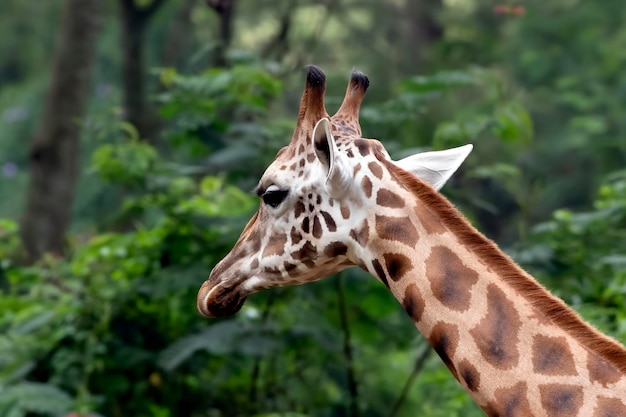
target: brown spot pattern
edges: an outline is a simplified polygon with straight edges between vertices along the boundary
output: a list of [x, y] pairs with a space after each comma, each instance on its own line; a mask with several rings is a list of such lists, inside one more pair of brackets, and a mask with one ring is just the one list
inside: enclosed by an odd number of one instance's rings
[[377, 140], [371, 140], [372, 143], [374, 148], [378, 153], [383, 154], [385, 153], [385, 149], [381, 142]]
[[597, 355], [592, 352], [589, 352], [588, 359], [588, 367], [590, 379], [593, 382], [597, 382], [601, 384], [605, 387], [618, 381], [619, 381], [622, 375], [616, 368]]
[[548, 415], [556, 417], [566, 417], [570, 416], [574, 417], [578, 415], [578, 411], [583, 403], [583, 392], [582, 387], [578, 386], [561, 384], [545, 384], [539, 386], [541, 401], [543, 407]]
[[275, 159], [277, 159], [283, 154], [287, 151], [288, 147], [289, 146], [284, 146], [278, 151], [275, 157]]
[[265, 267], [264, 268], [264, 272], [269, 274], [276, 275], [280, 275], [280, 269], [277, 267], [271, 267], [267, 266]]
[[318, 258], [317, 252], [317, 248], [310, 241], [306, 241], [302, 248], [298, 250], [291, 253], [291, 257], [295, 260], [299, 261], [303, 263], [310, 268], [315, 265], [313, 261]]
[[533, 367], [535, 372], [545, 375], [577, 375], [574, 359], [567, 342], [564, 337], [552, 337], [539, 334], [534, 337], [532, 346], [533, 358]]
[[372, 186], [373, 186], [371, 181], [368, 176], [364, 176], [361, 183], [361, 186], [367, 198], [370, 198], [372, 194]]
[[379, 179], [382, 179], [383, 172], [382, 168], [379, 163], [373, 161], [368, 164], [369, 171], [370, 170], [371, 171], [373, 175]]
[[272, 237], [269, 241], [262, 254], [262, 257], [265, 257], [273, 255], [281, 255], [284, 253], [284, 249], [287, 242], [287, 235], [283, 233]]
[[258, 252], [261, 248], [262, 240], [261, 227], [257, 226], [261, 223], [256, 221], [259, 220], [259, 211], [257, 211], [244, 228], [239, 239], [231, 252], [232, 253], [236, 251], [239, 253], [239, 257], [244, 257], [248, 254]]
[[408, 217], [393, 217], [378, 215], [375, 216], [375, 224], [376, 232], [380, 238], [388, 240], [398, 241], [410, 247], [415, 247], [419, 237], [417, 231]]
[[297, 219], [303, 214], [305, 210], [305, 206], [303, 202], [301, 201], [297, 201], [295, 207], [294, 211], [294, 215], [295, 219]]
[[380, 189], [377, 193], [376, 203], [381, 206], [393, 208], [400, 208], [404, 207], [404, 200], [398, 195], [388, 190], [384, 189]]
[[251, 263], [250, 265], [250, 269], [254, 270], [255, 269], [259, 266], [259, 261], [256, 257]]
[[348, 219], [350, 216], [350, 210], [349, 206], [342, 204], [341, 203], [340, 208], [341, 214], [343, 218], [344, 219]]
[[324, 220], [329, 231], [332, 232], [336, 231], [336, 224], [334, 220], [331, 215], [327, 212], [325, 211], [321, 211], [320, 213], [324, 219]]
[[304, 233], [309, 233], [310, 231], [310, 221], [308, 217], [305, 217], [302, 222], [301, 228]]
[[362, 139], [355, 139], [354, 144], [358, 149], [360, 153], [363, 157], [367, 156], [369, 153], [369, 146], [366, 140]]
[[284, 268], [288, 275], [293, 276], [295, 276], [297, 273], [297, 265], [286, 261], [283, 264]]
[[458, 345], [459, 337], [458, 327], [455, 325], [439, 321], [434, 326], [428, 339], [431, 345], [457, 380], [459, 379], [456, 368], [454, 366], [452, 359]]
[[369, 226], [367, 220], [363, 220], [360, 226], [356, 229], [351, 229], [349, 234], [351, 238], [364, 247], [367, 243], [369, 239]]
[[420, 222], [428, 234], [442, 234], [446, 232], [446, 229], [443, 224], [433, 213], [428, 207], [419, 201], [415, 207], [415, 212]]
[[398, 253], [384, 253], [383, 257], [388, 274], [388, 276], [396, 282], [400, 280], [406, 273], [412, 269], [412, 263], [410, 259], [406, 256], [402, 254]]
[[479, 388], [480, 384], [480, 374], [474, 365], [471, 364], [467, 359], [463, 359], [458, 365], [458, 374], [462, 382], [464, 382], [467, 387], [470, 391], [475, 392]]
[[314, 237], [319, 239], [322, 235], [322, 227], [318, 216], [314, 216], [313, 221], [313, 226], [312, 233]]
[[344, 255], [347, 253], [348, 247], [344, 244], [341, 242], [336, 241], [329, 244], [324, 250], [324, 254], [330, 258], [333, 258], [339, 256]]
[[599, 397], [597, 402], [597, 406], [594, 412], [593, 417], [621, 417], [626, 416], [626, 406], [623, 402], [616, 398]]
[[291, 242], [292, 244], [296, 244], [299, 243], [302, 238], [302, 234], [295, 229], [293, 226], [290, 232]]
[[235, 264], [238, 259], [239, 258], [234, 255], [232, 250], [231, 253], [228, 255], [214, 267], [211, 273], [211, 276], [218, 276], [222, 274]]
[[419, 289], [416, 284], [413, 283], [407, 286], [402, 303], [405, 310], [415, 323], [418, 323], [421, 319], [424, 310], [425, 304], [424, 300]]
[[431, 288], [435, 297], [444, 305], [449, 308], [458, 311], [464, 311], [470, 308], [471, 293], [471, 289], [478, 281], [478, 274], [473, 270], [465, 266], [457, 255], [448, 248], [443, 246], [433, 247], [426, 261], [426, 276], [430, 283]]
[[509, 369], [517, 365], [519, 360], [519, 352], [517, 348], [518, 338], [518, 332], [521, 326], [521, 320], [518, 313], [513, 304], [506, 296], [503, 291], [494, 284], [490, 284], [487, 288], [487, 304], [488, 310], [486, 315], [477, 326], [469, 331], [484, 359], [498, 369]]
[[494, 402], [489, 403], [485, 410], [488, 416], [493, 417], [527, 417], [533, 415], [527, 396], [527, 384], [522, 381], [509, 388], [499, 388], [494, 393]]
[[388, 280], [385, 272], [382, 266], [378, 260], [379, 259], [375, 259], [372, 261], [372, 265], [375, 271], [376, 275], [385, 285], [385, 286], [389, 287]]

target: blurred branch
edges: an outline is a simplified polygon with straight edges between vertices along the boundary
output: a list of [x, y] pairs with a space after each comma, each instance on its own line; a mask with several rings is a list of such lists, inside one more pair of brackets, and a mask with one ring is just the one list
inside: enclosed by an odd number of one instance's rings
[[219, 22], [219, 41], [216, 49], [215, 64], [217, 66], [223, 67], [227, 65], [226, 52], [232, 40], [232, 23], [234, 14], [235, 0], [205, 0], [206, 4], [213, 9], [218, 16]]
[[399, 412], [409, 393], [410, 389], [419, 373], [421, 372], [426, 361], [432, 352], [432, 350], [428, 344], [425, 344], [424, 348], [421, 353], [417, 357], [413, 369], [406, 382], [404, 386], [400, 395], [394, 404], [388, 417], [395, 417]]
[[289, 33], [292, 23], [292, 18], [296, 4], [295, 0], [291, 0], [288, 6], [281, 17], [278, 30], [273, 38], [263, 47], [262, 55], [265, 59], [272, 57], [280, 61], [289, 50]]
[[148, 18], [154, 13], [158, 10], [165, 1], [166, 0], [153, 0], [151, 3], [144, 7], [138, 10], [145, 18]]
[[349, 324], [346, 308], [342, 277], [340, 273], [335, 279], [336, 291], [337, 292], [340, 323], [343, 335], [343, 352], [346, 363], [346, 370], [350, 397], [349, 416], [354, 417], [360, 416], [358, 404], [358, 385], [356, 379], [354, 368], [354, 359]]
[[401, 15], [408, 17], [410, 40], [408, 53], [403, 54], [403, 59], [406, 60], [407, 69], [414, 68], [423, 68], [428, 62], [428, 54], [433, 47], [434, 43], [442, 38], [444, 31], [438, 20], [438, 15], [443, 8], [442, 0], [423, 0], [419, 2], [415, 1], [407, 1], [404, 8], [400, 11]]
[[165, 0], [154, 0], [146, 6], [140, 8], [134, 0], [121, 0], [124, 8], [135, 14], [140, 16], [145, 19], [149, 18], [153, 13], [157, 11], [159, 7], [163, 4]]
[[183, 0], [183, 3], [179, 9], [178, 13], [174, 17], [170, 25], [164, 45], [161, 66], [168, 67], [178, 68], [184, 60], [184, 58], [188, 52], [190, 41], [190, 37], [192, 33], [189, 29], [194, 24], [191, 20], [191, 14], [198, 0]]
[[331, 4], [324, 4], [325, 10], [325, 16], [318, 22], [313, 31], [313, 35], [305, 42], [303, 47], [299, 49], [301, 51], [296, 55], [294, 68], [301, 68], [306, 64], [307, 64], [312, 52], [320, 42], [325, 29], [330, 19], [331, 15], [339, 5], [335, 2], [331, 2]]
[[[260, 374], [261, 357], [256, 357], [253, 367], [250, 381], [249, 394], [249, 400], [250, 404], [255, 404], [257, 400], [257, 390], [258, 392], [257, 384]], [[268, 293], [267, 300], [261, 315], [261, 326], [264, 326], [267, 322], [276, 298], [275, 294], [278, 292], [274, 291]], [[252, 410], [254, 413], [259, 412], [256, 410]]]

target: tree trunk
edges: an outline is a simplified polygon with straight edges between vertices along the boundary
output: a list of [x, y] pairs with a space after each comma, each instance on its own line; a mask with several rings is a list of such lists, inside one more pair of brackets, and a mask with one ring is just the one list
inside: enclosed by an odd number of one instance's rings
[[219, 24], [218, 37], [218, 41], [213, 61], [213, 64], [218, 67], [224, 67], [228, 66], [228, 61], [226, 57], [226, 53], [231, 42], [233, 34], [232, 29], [232, 23], [234, 15], [235, 0], [206, 0], [206, 3], [215, 11], [218, 16]]
[[145, 80], [144, 45], [146, 28], [151, 17], [165, 1], [163, 0], [154, 0], [146, 6], [140, 7], [132, 0], [120, 0], [120, 7], [122, 26], [122, 39], [123, 67], [122, 71], [123, 85], [123, 101], [126, 121], [133, 125], [138, 131], [141, 138], [150, 141], [154, 141], [158, 126], [156, 117], [147, 102], [147, 92]]
[[413, 73], [427, 70], [434, 43], [443, 37], [444, 31], [438, 19], [443, 7], [442, 0], [424, 0], [420, 1], [408, 0], [406, 3], [404, 12], [409, 26], [408, 31], [409, 38], [407, 44], [408, 47], [406, 55], [407, 61], [403, 69]]
[[187, 59], [191, 41], [190, 37], [192, 32], [189, 28], [193, 26], [191, 19], [192, 12], [198, 0], [183, 0], [183, 4], [180, 7], [176, 15], [171, 22], [164, 44], [161, 66], [166, 67], [181, 68]]
[[26, 204], [21, 223], [21, 237], [26, 250], [29, 262], [34, 262], [46, 252], [62, 255], [64, 248], [64, 237], [69, 224], [77, 176], [80, 121], [84, 114], [90, 83], [91, 68], [94, 60], [97, 36], [99, 31], [101, 14], [101, 0], [66, 0], [54, 57], [51, 81], [38, 131], [33, 139], [29, 153], [30, 173]]

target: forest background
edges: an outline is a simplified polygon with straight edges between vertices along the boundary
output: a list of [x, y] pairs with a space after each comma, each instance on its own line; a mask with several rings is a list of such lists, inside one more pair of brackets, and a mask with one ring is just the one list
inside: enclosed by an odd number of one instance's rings
[[360, 0], [57, 0], [3, 0], [0, 4], [0, 402], [0, 416], [63, 416], [73, 413], [111, 417], [236, 416], [477, 416], [481, 414], [381, 284], [357, 269], [307, 286], [268, 291], [252, 296], [238, 316], [222, 320], [205, 320], [196, 312], [195, 295], [214, 264], [228, 251], [258, 204], [250, 192], [262, 172], [293, 132], [306, 63], [319, 65], [328, 73], [327, 106], [331, 115], [340, 102], [352, 67], [366, 72], [372, 82], [360, 117], [365, 137], [379, 138], [395, 158], [411, 152], [474, 143], [475, 149], [464, 166], [443, 191], [477, 226], [555, 293], [606, 333], [626, 342], [626, 54], [626, 11], [621, 0], [518, 0]]

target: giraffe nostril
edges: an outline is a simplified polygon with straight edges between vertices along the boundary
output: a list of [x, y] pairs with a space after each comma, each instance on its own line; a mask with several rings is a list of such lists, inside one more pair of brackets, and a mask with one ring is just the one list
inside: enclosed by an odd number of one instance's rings
[[226, 317], [234, 314], [240, 310], [246, 300], [246, 296], [242, 295], [239, 287], [228, 287], [219, 284], [215, 285], [208, 279], [199, 290], [197, 298], [197, 307], [200, 313], [205, 317], [214, 318]]

